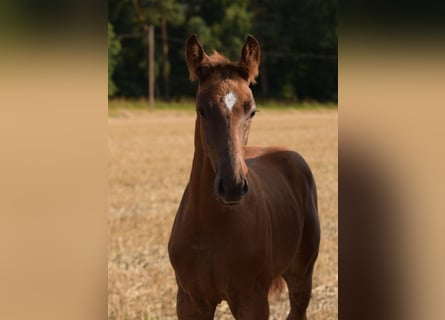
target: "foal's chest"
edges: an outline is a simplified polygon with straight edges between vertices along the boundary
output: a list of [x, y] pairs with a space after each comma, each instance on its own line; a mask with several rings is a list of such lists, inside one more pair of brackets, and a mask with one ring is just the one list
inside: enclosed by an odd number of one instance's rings
[[184, 232], [184, 235], [178, 237], [172, 243], [170, 250], [171, 261], [174, 268], [180, 285], [187, 291], [193, 291], [208, 292], [208, 294], [216, 294], [222, 297], [229, 290], [233, 283], [238, 283], [241, 279], [245, 280], [255, 277], [265, 265], [264, 259], [267, 255], [263, 244], [253, 237], [249, 237], [246, 233], [242, 234], [235, 228], [225, 228], [221, 227], [208, 232]]

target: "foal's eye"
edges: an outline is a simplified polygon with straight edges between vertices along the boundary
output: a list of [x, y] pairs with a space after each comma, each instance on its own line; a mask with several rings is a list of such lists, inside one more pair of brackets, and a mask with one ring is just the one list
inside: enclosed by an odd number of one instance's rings
[[202, 107], [198, 107], [198, 112], [201, 117], [204, 117], [204, 111]]
[[255, 108], [254, 110], [252, 110], [250, 114], [250, 118], [253, 118], [255, 115], [257, 111]]

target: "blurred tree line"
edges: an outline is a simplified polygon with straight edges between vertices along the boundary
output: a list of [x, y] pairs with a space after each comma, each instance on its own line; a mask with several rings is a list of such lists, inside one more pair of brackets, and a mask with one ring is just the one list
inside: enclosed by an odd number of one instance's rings
[[234, 60], [238, 60], [241, 48], [248, 33], [252, 34], [259, 40], [262, 50], [262, 60], [257, 84], [251, 88], [256, 96], [270, 99], [297, 100], [337, 101], [337, 0], [316, 1], [312, 0], [128, 0], [109, 0], [109, 35], [108, 39], [109, 51], [109, 83], [109, 96], [117, 96], [131, 98], [147, 96], [147, 49], [148, 43], [146, 34], [148, 25], [155, 26], [155, 51], [156, 97], [167, 100], [195, 96], [196, 84], [190, 83], [184, 57], [185, 42], [189, 35], [196, 33], [208, 54], [214, 49]]

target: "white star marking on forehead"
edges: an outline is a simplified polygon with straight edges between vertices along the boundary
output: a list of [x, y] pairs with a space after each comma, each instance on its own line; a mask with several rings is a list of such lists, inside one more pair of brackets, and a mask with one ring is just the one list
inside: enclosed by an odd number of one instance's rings
[[235, 103], [236, 103], [237, 97], [233, 92], [234, 91], [230, 91], [229, 93], [224, 96], [224, 101], [225, 105], [229, 111], [232, 111], [232, 109]]

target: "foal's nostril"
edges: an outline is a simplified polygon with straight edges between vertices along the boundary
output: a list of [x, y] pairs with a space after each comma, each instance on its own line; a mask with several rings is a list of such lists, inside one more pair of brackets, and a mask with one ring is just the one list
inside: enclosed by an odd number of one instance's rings
[[219, 179], [218, 186], [218, 192], [220, 195], [224, 195], [225, 193], [225, 188], [223, 183], [223, 179]]
[[248, 192], [248, 183], [246, 178], [243, 178], [240, 183], [234, 179], [233, 180], [229, 179], [225, 180], [221, 178], [217, 178], [215, 181], [215, 193], [219, 196], [218, 198], [225, 204], [238, 204], [243, 196]]
[[248, 183], [246, 178], [243, 179], [243, 183], [242, 192], [244, 196], [248, 191]]

